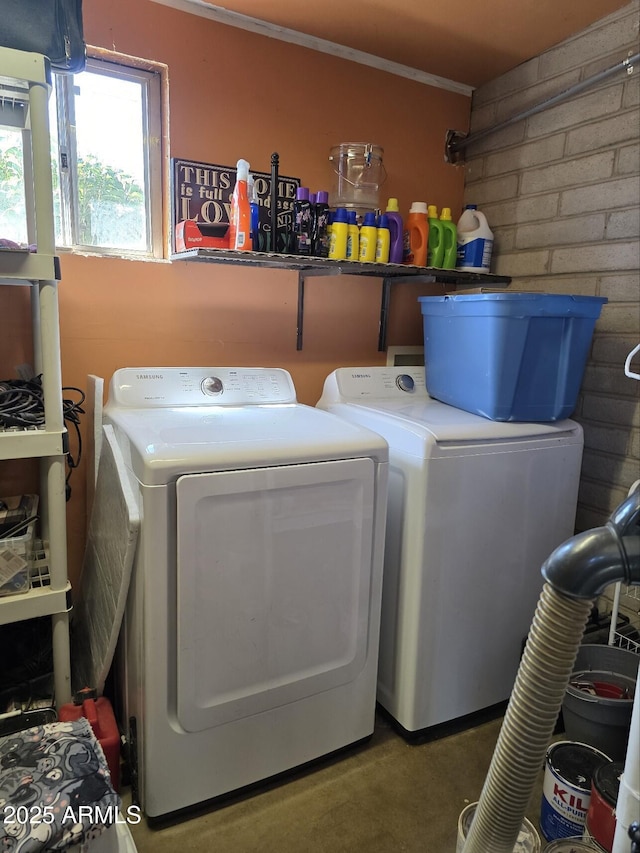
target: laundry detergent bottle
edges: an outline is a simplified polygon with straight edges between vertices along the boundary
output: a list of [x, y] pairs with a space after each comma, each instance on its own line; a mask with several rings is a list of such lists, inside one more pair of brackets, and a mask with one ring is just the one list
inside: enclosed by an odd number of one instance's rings
[[386, 213], [380, 215], [377, 226], [376, 250], [375, 257], [376, 262], [385, 264], [389, 262], [390, 240], [390, 234], [389, 221]]
[[404, 238], [403, 263], [426, 267], [427, 259], [428, 237], [428, 205], [424, 202], [412, 202], [405, 226]]
[[440, 216], [440, 221], [443, 233], [443, 253], [442, 268], [447, 269], [455, 269], [456, 265], [457, 247], [457, 229], [451, 218], [451, 208], [443, 207]]
[[400, 264], [403, 260], [403, 220], [399, 211], [398, 198], [389, 198], [385, 212], [387, 217], [390, 236], [389, 259], [389, 263]]
[[366, 212], [364, 218], [363, 223], [360, 229], [359, 250], [359, 262], [374, 262], [376, 258], [377, 234], [376, 214], [372, 212]]
[[347, 255], [348, 225], [348, 214], [346, 208], [337, 208], [334, 215], [331, 230], [329, 254], [330, 259], [342, 260], [346, 259]]
[[347, 250], [346, 259], [352, 261], [359, 261], [359, 228], [357, 222], [357, 215], [355, 210], [348, 210], [348, 223], [347, 246]]
[[487, 222], [485, 215], [474, 205], [467, 205], [457, 224], [457, 251], [456, 268], [462, 271], [489, 273], [494, 236]]
[[428, 248], [427, 263], [429, 267], [442, 268], [443, 264], [444, 251], [443, 230], [442, 225], [438, 216], [437, 207], [434, 205], [428, 205], [428, 222], [429, 226], [428, 241]]

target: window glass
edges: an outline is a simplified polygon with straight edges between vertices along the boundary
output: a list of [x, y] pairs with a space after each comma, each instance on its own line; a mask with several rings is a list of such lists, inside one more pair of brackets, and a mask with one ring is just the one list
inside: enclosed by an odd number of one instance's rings
[[22, 135], [20, 131], [13, 128], [0, 126], [0, 237], [21, 244], [27, 244], [27, 226], [26, 221], [25, 198], [23, 184], [23, 162]]
[[138, 81], [86, 71], [74, 77], [74, 104], [76, 127], [77, 185], [77, 243], [81, 245], [149, 251], [150, 243], [147, 227], [145, 199], [146, 191], [144, 145], [142, 84]]
[[59, 139], [57, 119], [57, 100], [54, 86], [49, 101], [49, 120], [51, 148], [52, 181], [54, 214], [56, 241], [57, 246], [71, 245], [71, 240], [65, 240], [63, 236], [64, 232], [62, 223], [64, 211], [62, 204], [59, 147]]
[[[162, 257], [162, 193], [160, 132], [160, 74], [104, 60], [88, 59], [85, 71], [76, 75], [55, 75], [49, 105], [49, 114], [54, 215], [57, 246], [101, 253]], [[20, 115], [21, 121], [12, 126], [15, 117], [7, 107], [0, 112], [0, 237], [25, 245], [28, 239], [24, 189], [23, 132], [17, 125], [24, 123], [24, 109]]]

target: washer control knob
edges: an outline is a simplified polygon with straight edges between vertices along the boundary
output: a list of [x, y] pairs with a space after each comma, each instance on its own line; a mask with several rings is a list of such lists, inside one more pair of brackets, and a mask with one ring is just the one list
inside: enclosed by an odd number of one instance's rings
[[222, 381], [220, 378], [213, 376], [211, 377], [207, 377], [201, 381], [201, 388], [204, 394], [211, 396], [215, 396], [221, 394], [224, 389]]
[[415, 389], [415, 384], [414, 379], [410, 375], [404, 374], [400, 374], [396, 379], [396, 383], [399, 389], [405, 392], [412, 393]]

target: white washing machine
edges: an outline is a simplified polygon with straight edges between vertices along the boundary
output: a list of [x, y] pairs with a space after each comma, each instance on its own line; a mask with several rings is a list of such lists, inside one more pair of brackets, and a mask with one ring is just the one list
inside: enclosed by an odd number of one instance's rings
[[573, 535], [583, 444], [582, 428], [570, 420], [554, 423], [497, 423], [430, 399], [425, 387], [424, 368], [341, 368], [327, 377], [318, 406], [380, 433], [389, 443], [389, 489], [378, 685], [378, 700], [409, 735], [458, 719], [503, 702], [510, 696], [522, 649], [543, 583], [540, 568], [547, 556], [561, 543]]
[[125, 714], [131, 722], [133, 765], [137, 770], [138, 798], [148, 817], [157, 817], [247, 786], [369, 737], [373, 733], [387, 483], [387, 445], [379, 435], [297, 401], [291, 376], [283, 369], [220, 368], [126, 368], [114, 373], [103, 420], [114, 428], [130, 484], [140, 508], [141, 524], [120, 643]]

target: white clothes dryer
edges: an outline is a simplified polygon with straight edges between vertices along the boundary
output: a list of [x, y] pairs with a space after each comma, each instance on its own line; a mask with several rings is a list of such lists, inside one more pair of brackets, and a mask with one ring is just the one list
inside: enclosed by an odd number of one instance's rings
[[341, 368], [327, 377], [319, 406], [353, 423], [378, 431], [389, 444], [389, 489], [378, 685], [378, 700], [399, 724], [405, 735], [415, 735], [443, 723], [465, 724], [463, 717], [502, 704], [509, 697], [543, 581], [539, 571], [545, 559], [557, 546], [573, 535], [583, 444], [582, 428], [570, 419], [555, 423], [501, 423], [472, 414], [431, 399], [426, 391], [424, 368]]
[[103, 422], [112, 426], [124, 459], [125, 475], [140, 507], [141, 522], [119, 650], [125, 721], [131, 721], [132, 765], [138, 800], [148, 817], [158, 817], [237, 790], [367, 738], [373, 733], [387, 484], [387, 445], [379, 435], [297, 401], [291, 376], [280, 368], [121, 368], [112, 378]]

